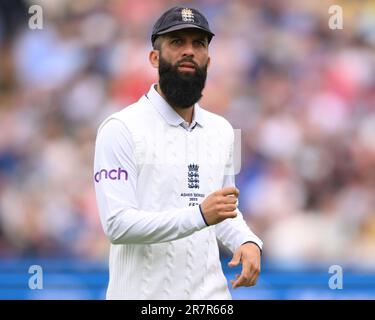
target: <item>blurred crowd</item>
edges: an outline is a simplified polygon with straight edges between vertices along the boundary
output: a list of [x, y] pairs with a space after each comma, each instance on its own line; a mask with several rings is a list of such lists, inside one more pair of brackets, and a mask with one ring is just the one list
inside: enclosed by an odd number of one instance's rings
[[[157, 0], [96, 0], [26, 1], [1, 1], [0, 10], [0, 257], [38, 256], [42, 257], [69, 256], [98, 260], [105, 259], [108, 251], [108, 243], [102, 231], [96, 206], [92, 172], [95, 136], [99, 124], [108, 115], [137, 100], [158, 77], [148, 61], [152, 25], [164, 10], [172, 6], [180, 4], [196, 7], [205, 13], [216, 36], [210, 46], [211, 61], [202, 106], [227, 118], [235, 128], [241, 129], [241, 170], [236, 179], [240, 192], [240, 208], [251, 227], [264, 241], [264, 259], [281, 264], [344, 264], [375, 269], [375, 5], [374, 1], [222, 0], [179, 1]], [[33, 4], [40, 4], [43, 9], [43, 30], [28, 29], [28, 8]], [[343, 8], [343, 29], [333, 30], [328, 27], [328, 9], [333, 3]]]

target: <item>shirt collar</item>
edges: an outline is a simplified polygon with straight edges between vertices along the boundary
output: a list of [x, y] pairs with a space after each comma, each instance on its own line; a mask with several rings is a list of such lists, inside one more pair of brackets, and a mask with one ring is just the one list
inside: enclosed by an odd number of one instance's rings
[[[157, 110], [169, 125], [177, 126], [186, 124], [185, 120], [170, 106], [167, 102], [156, 90], [156, 84], [152, 84], [150, 89], [146, 95], [151, 103]], [[196, 102], [194, 107], [192, 123], [191, 123], [190, 127], [194, 127], [196, 123], [203, 127], [204, 120], [203, 119], [204, 116], [201, 107]]]

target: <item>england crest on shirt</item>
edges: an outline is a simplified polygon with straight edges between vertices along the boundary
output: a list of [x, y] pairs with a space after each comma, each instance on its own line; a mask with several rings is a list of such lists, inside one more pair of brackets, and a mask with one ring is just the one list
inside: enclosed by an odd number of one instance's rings
[[199, 188], [199, 174], [198, 169], [199, 171], [199, 165], [195, 164], [191, 164], [189, 165], [188, 166], [188, 188], [192, 189], [196, 189]]

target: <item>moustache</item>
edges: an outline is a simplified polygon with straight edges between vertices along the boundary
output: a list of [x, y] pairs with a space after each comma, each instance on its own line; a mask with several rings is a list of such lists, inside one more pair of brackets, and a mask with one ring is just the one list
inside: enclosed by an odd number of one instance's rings
[[176, 67], [185, 66], [193, 68], [197, 70], [198, 68], [199, 70], [199, 66], [198, 65], [193, 59], [189, 58], [184, 58], [186, 59], [182, 59], [176, 63]]

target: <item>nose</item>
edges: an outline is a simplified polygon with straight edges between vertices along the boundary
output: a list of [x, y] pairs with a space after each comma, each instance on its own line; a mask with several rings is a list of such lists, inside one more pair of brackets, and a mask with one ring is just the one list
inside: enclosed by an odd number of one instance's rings
[[194, 51], [193, 44], [189, 42], [188, 42], [184, 45], [183, 50], [182, 54], [184, 56], [182, 57], [191, 56], [189, 57], [194, 57]]

